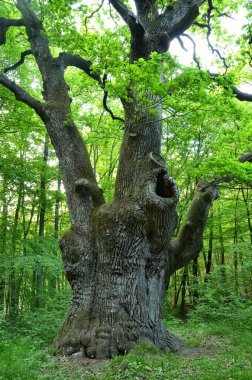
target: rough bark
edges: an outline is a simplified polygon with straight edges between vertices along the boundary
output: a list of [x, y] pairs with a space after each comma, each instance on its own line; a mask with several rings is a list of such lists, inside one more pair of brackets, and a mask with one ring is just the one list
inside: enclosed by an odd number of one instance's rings
[[[41, 24], [32, 10], [29, 1], [17, 0], [16, 5], [22, 16], [22, 22], [25, 26], [31, 49], [42, 77], [44, 102], [39, 102], [5, 76], [0, 74], [0, 83], [11, 90], [17, 98], [33, 108], [44, 122], [58, 157], [71, 220], [71, 227], [62, 238], [60, 243], [65, 272], [72, 289], [72, 301], [68, 315], [53, 344], [63, 353], [70, 354], [83, 349], [88, 357], [105, 358], [128, 351], [137, 342], [146, 339], [163, 349], [178, 351], [185, 345], [182, 341], [167, 331], [162, 320], [164, 294], [170, 275], [193, 259], [197, 257], [202, 245], [202, 236], [209, 209], [216, 196], [216, 187], [200, 182], [185, 222], [177, 239], [171, 240], [177, 224], [176, 205], [180, 196], [176, 184], [170, 176], [165, 161], [160, 155], [162, 132], [162, 115], [161, 104], [156, 109], [156, 113], [152, 115], [144, 105], [139, 105], [133, 82], [128, 89], [131, 102], [123, 102], [125, 114], [125, 131], [122, 143], [113, 204], [105, 204], [102, 193], [97, 184], [85, 144], [72, 119], [67, 85], [64, 78], [64, 70], [69, 65], [74, 65], [101, 84], [100, 78], [90, 70], [90, 62], [80, 57], [62, 53], [57, 59], [52, 56]], [[180, 1], [173, 7], [168, 7], [162, 15], [157, 12], [155, 2], [136, 1], [138, 14], [134, 15], [119, 1], [109, 1], [127, 23], [131, 32], [130, 62], [140, 58], [149, 59], [151, 52], [163, 53], [168, 50], [170, 40], [190, 26], [198, 13], [198, 6], [205, 1]], [[150, 101], [160, 103], [158, 99], [150, 94], [146, 94]]]

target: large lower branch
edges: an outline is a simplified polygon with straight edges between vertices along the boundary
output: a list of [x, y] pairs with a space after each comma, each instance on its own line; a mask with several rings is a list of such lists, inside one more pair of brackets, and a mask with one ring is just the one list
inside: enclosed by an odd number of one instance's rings
[[128, 23], [128, 17], [130, 16], [136, 18], [136, 17], [133, 12], [129, 9], [119, 0], [109, 0], [109, 2], [114, 8], [125, 22]]
[[209, 211], [213, 201], [217, 198], [217, 188], [215, 185], [211, 185], [204, 181], [200, 181], [195, 195], [193, 199], [185, 221], [177, 238], [170, 242], [171, 252], [171, 265], [170, 269], [172, 273], [184, 266], [193, 259], [197, 257], [203, 245], [203, 234]]

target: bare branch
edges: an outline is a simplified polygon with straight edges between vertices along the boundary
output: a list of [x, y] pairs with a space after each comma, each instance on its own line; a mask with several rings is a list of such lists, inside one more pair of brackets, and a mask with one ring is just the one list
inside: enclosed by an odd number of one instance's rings
[[14, 94], [16, 99], [26, 104], [35, 110], [38, 115], [41, 116], [43, 115], [44, 111], [43, 103], [40, 102], [27, 93], [27, 92], [14, 82], [10, 80], [6, 75], [0, 74], [0, 82], [4, 87], [8, 89]]
[[188, 52], [187, 48], [185, 48], [183, 41], [180, 37], [179, 35], [177, 38], [177, 39], [181, 47], [184, 51]]
[[142, 25], [141, 25], [140, 21], [134, 13], [118, 0], [109, 0], [109, 2], [115, 9], [121, 17], [128, 25], [131, 31], [132, 35], [136, 35], [138, 36], [143, 35], [145, 31]]
[[6, 34], [9, 28], [9, 27], [16, 26], [24, 26], [24, 22], [23, 19], [16, 19], [18, 20], [12, 19], [8, 19], [1, 17], [0, 18], [0, 45], [4, 45], [6, 42]]
[[103, 102], [103, 106], [106, 111], [110, 114], [113, 120], [118, 120], [122, 122], [125, 122], [123, 121], [125, 120], [120, 117], [115, 116], [112, 111], [108, 106], [107, 104], [108, 92], [109, 91], [105, 90], [105, 84], [107, 79], [107, 75], [105, 74], [104, 73], [103, 82], [104, 93]]
[[199, 61], [197, 58], [196, 51], [196, 44], [192, 37], [189, 35], [185, 33], [184, 33], [181, 35], [187, 38], [192, 42], [193, 46], [193, 59], [197, 66], [199, 70], [201, 69]]
[[92, 62], [84, 59], [82, 58], [78, 55], [74, 55], [63, 52], [59, 54], [59, 60], [63, 61], [63, 64], [65, 68], [69, 66], [73, 66], [83, 71], [88, 75], [99, 83], [100, 87], [104, 90], [103, 105], [104, 109], [110, 114], [113, 120], [118, 120], [124, 123], [124, 119], [121, 118], [114, 115], [112, 111], [108, 106], [107, 104], [108, 92], [105, 88], [105, 84], [107, 79], [106, 73], [103, 77], [102, 81], [100, 75], [93, 72], [92, 71]]
[[212, 44], [210, 40], [210, 36], [212, 31], [211, 24], [211, 18], [213, 17], [212, 12], [215, 8], [216, 9], [213, 5], [213, 4], [212, 0], [208, 0], [207, 20], [208, 27], [207, 36], [206, 35], [209, 48], [210, 47], [212, 54], [216, 53], [220, 59], [222, 61], [226, 71], [227, 73], [228, 66], [225, 57], [223, 57], [219, 50], [215, 48]]
[[21, 59], [16, 63], [9, 67], [4, 69], [4, 73], [8, 73], [7, 72], [15, 69], [24, 63], [25, 59], [26, 56], [32, 54], [32, 52], [30, 48], [29, 50], [27, 50], [21, 53]]
[[99, 5], [97, 9], [96, 9], [89, 15], [85, 17], [84, 23], [85, 25], [86, 31], [87, 33], [87, 20], [91, 18], [97, 13], [99, 12], [99, 11], [102, 7], [104, 3], [104, 0], [102, 0], [100, 5]]
[[208, 29], [209, 27], [209, 25], [208, 24], [204, 24], [197, 21], [194, 21], [193, 25], [195, 25], [199, 27], [204, 29], [204, 28]]
[[118, 24], [113, 15], [112, 11], [112, 7], [110, 1], [109, 4], [109, 13], [111, 18], [114, 22], [117, 26]]

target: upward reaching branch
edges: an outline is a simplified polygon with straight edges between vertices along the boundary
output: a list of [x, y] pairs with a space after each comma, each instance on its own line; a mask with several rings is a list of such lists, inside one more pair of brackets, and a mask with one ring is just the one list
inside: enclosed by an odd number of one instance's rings
[[121, 17], [127, 24], [128, 22], [128, 17], [130, 16], [136, 18], [136, 17], [133, 12], [126, 7], [120, 0], [109, 0], [109, 2], [115, 9]]
[[203, 234], [208, 214], [212, 203], [217, 197], [217, 185], [209, 185], [208, 183], [200, 182], [192, 202], [185, 221], [177, 238], [170, 243], [172, 251], [172, 255], [171, 272], [173, 272], [184, 266], [193, 259], [197, 257], [202, 247], [203, 241]]
[[130, 29], [132, 36], [134, 36], [143, 35], [145, 31], [144, 28], [141, 23], [140, 20], [134, 13], [118, 0], [109, 0], [110, 3], [115, 9], [122, 18], [128, 25]]

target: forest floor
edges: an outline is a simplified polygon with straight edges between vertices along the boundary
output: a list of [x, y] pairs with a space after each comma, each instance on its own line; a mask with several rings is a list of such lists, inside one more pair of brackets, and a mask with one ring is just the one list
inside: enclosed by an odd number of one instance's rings
[[[38, 379], [73, 379], [128, 380], [155, 380], [179, 380], [183, 379], [216, 380], [252, 380], [252, 365], [251, 361], [252, 355], [252, 332], [250, 326], [235, 325], [235, 321], [201, 321], [191, 320], [184, 322], [174, 318], [169, 322], [170, 330], [184, 339], [190, 347], [198, 346], [200, 350], [197, 354], [181, 356], [164, 352], [159, 352], [156, 348], [145, 343], [136, 346], [134, 350], [125, 356], [116, 357], [111, 360], [93, 360], [85, 358], [75, 362], [71, 357], [60, 357], [56, 355], [46, 342], [50, 335], [49, 319], [48, 315], [44, 316], [37, 314], [37, 323], [33, 320], [26, 324], [26, 330], [23, 325], [17, 326], [7, 326], [7, 329], [0, 325], [1, 336], [0, 345], [0, 379], [7, 380], [25, 379], [29, 380]], [[244, 312], [250, 313], [251, 309]]]

